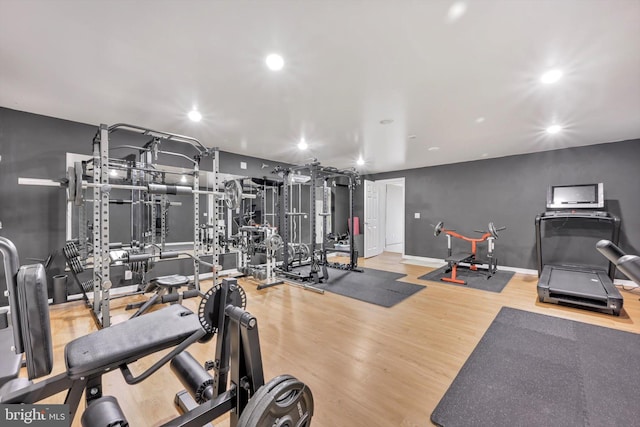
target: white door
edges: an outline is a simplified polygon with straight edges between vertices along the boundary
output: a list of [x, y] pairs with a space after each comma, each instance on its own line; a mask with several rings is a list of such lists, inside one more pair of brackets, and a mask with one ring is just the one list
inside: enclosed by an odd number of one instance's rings
[[385, 218], [385, 240], [384, 251], [402, 253], [403, 251], [404, 227], [404, 216], [402, 186], [395, 184], [386, 184], [386, 196], [385, 203], [386, 207]]
[[364, 257], [366, 258], [375, 256], [381, 254], [383, 250], [380, 240], [378, 223], [379, 209], [379, 201], [377, 184], [372, 181], [365, 180], [364, 185], [365, 200], [364, 207]]

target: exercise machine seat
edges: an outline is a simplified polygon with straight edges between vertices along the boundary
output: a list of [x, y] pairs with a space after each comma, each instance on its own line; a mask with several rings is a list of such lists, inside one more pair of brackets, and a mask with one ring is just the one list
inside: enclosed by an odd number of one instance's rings
[[179, 344], [195, 333], [202, 329], [198, 316], [184, 306], [178, 305], [173, 305], [139, 317], [137, 317], [79, 338], [69, 343], [65, 348], [65, 359], [68, 376], [73, 379], [105, 371], [137, 360], [150, 354]]
[[456, 253], [446, 258], [445, 261], [448, 262], [456, 263], [463, 262], [470, 260], [473, 256], [473, 254], [471, 253]]
[[178, 288], [187, 285], [189, 282], [189, 278], [185, 276], [181, 275], [171, 275], [167, 276], [162, 276], [155, 279], [152, 281], [158, 286], [166, 288]]

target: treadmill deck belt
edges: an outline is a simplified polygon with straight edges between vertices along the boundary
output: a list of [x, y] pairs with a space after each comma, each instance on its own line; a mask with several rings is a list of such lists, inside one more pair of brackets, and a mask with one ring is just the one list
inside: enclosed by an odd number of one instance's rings
[[549, 288], [551, 292], [561, 292], [570, 295], [576, 295], [596, 299], [606, 300], [608, 295], [600, 279], [596, 273], [564, 269], [556, 267], [551, 270], [549, 281]]

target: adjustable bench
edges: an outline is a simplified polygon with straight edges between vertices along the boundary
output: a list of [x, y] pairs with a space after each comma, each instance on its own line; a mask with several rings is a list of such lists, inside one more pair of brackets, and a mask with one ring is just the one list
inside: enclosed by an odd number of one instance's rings
[[74, 379], [107, 372], [117, 367], [128, 364], [155, 352], [187, 342], [193, 343], [203, 336], [204, 332], [196, 314], [184, 306], [173, 305], [157, 311], [109, 327], [71, 341], [65, 348], [65, 361], [69, 378]]
[[198, 289], [190, 289], [181, 293], [177, 291], [182, 287], [188, 285], [190, 281], [187, 276], [174, 274], [173, 275], [157, 277], [151, 281], [145, 290], [145, 293], [155, 289], [155, 294], [145, 302], [133, 303], [126, 306], [126, 310], [138, 308], [136, 312], [131, 318], [137, 317], [145, 313], [149, 308], [155, 304], [164, 303], [179, 304], [184, 299], [200, 296]]

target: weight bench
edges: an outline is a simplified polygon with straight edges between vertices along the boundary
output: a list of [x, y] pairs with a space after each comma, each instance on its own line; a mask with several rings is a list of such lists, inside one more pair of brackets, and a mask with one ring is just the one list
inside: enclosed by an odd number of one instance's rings
[[[67, 371], [36, 383], [30, 380], [51, 374], [53, 364], [53, 356], [49, 315], [46, 274], [41, 264], [20, 267], [15, 246], [5, 238], [0, 237], [0, 251], [4, 257], [5, 275], [11, 310], [13, 340], [16, 354], [20, 361], [25, 352], [28, 378], [18, 378], [16, 371], [0, 388], [0, 404], [34, 403], [61, 392], [67, 391], [64, 403], [69, 405], [71, 421], [75, 416], [84, 390], [88, 406], [82, 417], [82, 426], [114, 425], [127, 426], [127, 422], [115, 398], [102, 395], [101, 375], [119, 367], [127, 383], [135, 384], [145, 379], [175, 357], [190, 345], [203, 338], [206, 334], [196, 314], [181, 305], [173, 305], [73, 340], [65, 348], [65, 360]], [[127, 365], [151, 354], [172, 347], [172, 349], [151, 367], [135, 378]]]
[[150, 309], [153, 305], [163, 303], [180, 304], [183, 299], [191, 298], [199, 296], [200, 292], [196, 289], [190, 289], [181, 293], [177, 291], [182, 287], [188, 285], [190, 281], [187, 276], [173, 274], [175, 275], [164, 276], [153, 279], [144, 291], [146, 293], [155, 290], [155, 294], [145, 302], [133, 303], [127, 305], [126, 310], [137, 308], [139, 309], [130, 318], [138, 317]]
[[459, 284], [466, 285], [465, 281], [457, 278], [457, 268], [459, 263], [463, 262], [467, 262], [472, 263], [475, 257], [473, 253], [459, 253], [448, 256], [445, 260], [449, 265], [451, 269], [451, 277], [442, 277], [441, 280], [444, 281]]

